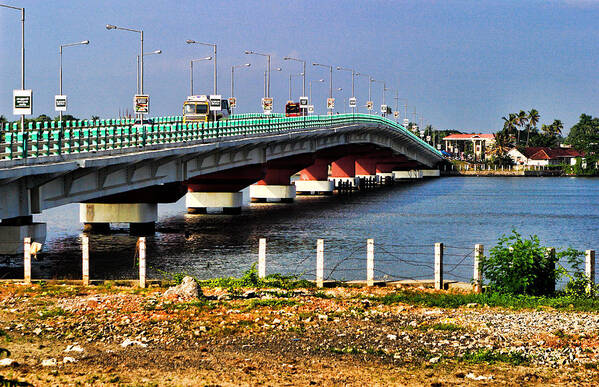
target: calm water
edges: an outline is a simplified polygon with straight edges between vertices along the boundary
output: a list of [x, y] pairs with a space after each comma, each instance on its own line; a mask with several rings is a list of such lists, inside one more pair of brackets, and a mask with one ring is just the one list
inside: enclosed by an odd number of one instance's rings
[[[448, 278], [471, 279], [473, 245], [481, 242], [487, 250], [496, 243], [498, 237], [514, 228], [524, 235], [537, 234], [544, 245], [582, 249], [599, 248], [599, 179], [577, 178], [546, 178], [452, 177], [405, 184], [347, 197], [301, 197], [293, 204], [272, 203], [245, 205], [242, 215], [186, 215], [183, 199], [176, 203], [160, 205], [156, 236], [148, 238], [148, 273], [150, 277], [160, 277], [160, 270], [171, 272], [187, 272], [201, 278], [226, 275], [240, 275], [257, 260], [258, 238], [267, 237], [267, 272], [302, 273], [309, 279], [314, 270], [316, 239], [325, 239], [325, 272], [333, 278], [364, 279], [366, 238], [375, 238], [375, 264], [378, 278], [432, 278], [433, 246], [435, 242], [445, 242]], [[33, 274], [39, 278], [79, 278], [81, 268], [78, 236], [81, 230], [78, 215], [78, 205], [72, 204], [46, 211], [35, 220], [48, 222], [48, 236], [44, 254], [40, 260], [34, 262]], [[90, 269], [92, 278], [135, 278], [135, 238], [128, 235], [127, 225], [118, 225], [110, 235], [94, 235], [90, 237]], [[0, 275], [7, 277], [23, 275], [19, 258], [0, 268]]]

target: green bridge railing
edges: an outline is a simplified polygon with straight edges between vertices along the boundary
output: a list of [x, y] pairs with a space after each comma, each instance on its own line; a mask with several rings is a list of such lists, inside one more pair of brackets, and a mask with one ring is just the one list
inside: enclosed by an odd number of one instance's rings
[[16, 124], [6, 124], [4, 130], [0, 132], [0, 159], [9, 160], [108, 151], [116, 149], [145, 147], [150, 145], [184, 143], [189, 141], [216, 142], [234, 137], [248, 137], [336, 126], [354, 123], [373, 123], [383, 125], [405, 133], [424, 148], [441, 157], [441, 153], [396, 122], [380, 116], [364, 114], [343, 114], [323, 116], [288, 117], [282, 115], [266, 116], [260, 113], [236, 114], [228, 120], [214, 122], [182, 124], [182, 116], [154, 117], [154, 124], [134, 125], [134, 119], [84, 120], [60, 122], [53, 121], [30, 123], [27, 131], [18, 130]]

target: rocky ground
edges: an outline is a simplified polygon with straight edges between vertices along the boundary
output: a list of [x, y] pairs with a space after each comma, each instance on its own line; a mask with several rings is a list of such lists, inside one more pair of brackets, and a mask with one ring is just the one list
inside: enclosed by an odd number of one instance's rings
[[109, 286], [32, 285], [0, 284], [0, 345], [12, 353], [0, 361], [0, 373], [6, 382], [39, 385], [115, 384], [138, 385], [428, 385], [484, 383], [493, 384], [597, 384], [599, 380], [597, 369], [599, 354], [599, 313], [583, 313], [543, 308], [532, 310], [510, 310], [474, 304], [457, 308], [430, 308], [386, 301], [383, 297], [399, 291], [392, 287], [311, 289], [203, 289], [206, 299], [185, 300], [172, 296], [164, 297], [165, 288], [140, 289]]

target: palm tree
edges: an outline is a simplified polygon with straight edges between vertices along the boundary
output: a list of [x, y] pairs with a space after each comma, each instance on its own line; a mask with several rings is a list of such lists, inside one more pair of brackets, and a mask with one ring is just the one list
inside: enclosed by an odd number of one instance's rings
[[531, 127], [536, 128], [536, 124], [537, 124], [540, 118], [540, 116], [537, 110], [533, 108], [528, 113], [528, 120], [529, 124], [527, 126], [527, 134], [526, 147], [528, 147], [529, 143], [530, 133], [530, 129]]
[[505, 116], [501, 118], [504, 120], [504, 129], [508, 135], [511, 135], [513, 131], [514, 133], [516, 130], [516, 121], [517, 117], [514, 113], [510, 113], [507, 119]]
[[[528, 118], [526, 112], [522, 110], [520, 110], [520, 111], [516, 116], [515, 124], [520, 127], [524, 126], [528, 120]], [[520, 130], [518, 130], [517, 135], [517, 145], [520, 145]]]
[[561, 121], [562, 120], [555, 119], [553, 123], [551, 124], [552, 130], [552, 134], [554, 134], [557, 138], [557, 136], [562, 134], [563, 124]]

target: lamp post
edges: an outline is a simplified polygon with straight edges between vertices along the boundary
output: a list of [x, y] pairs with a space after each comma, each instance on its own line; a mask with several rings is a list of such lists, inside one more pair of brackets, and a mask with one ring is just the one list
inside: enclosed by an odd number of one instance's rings
[[300, 62], [304, 63], [303, 64], [303, 72], [301, 73], [303, 77], [303, 83], [302, 92], [302, 96], [305, 96], [305, 92], [306, 80], [305, 75], [306, 77], [306, 61], [298, 58], [289, 57], [285, 57], [282, 59], [287, 60], [292, 60]]
[[[63, 96], [63, 85], [62, 78], [63, 80], [62, 61], [62, 57], [63, 49], [64, 47], [68, 47], [82, 45], [87, 45], [89, 44], [89, 40], [73, 43], [60, 45], [59, 52], [59, 58], [60, 56], [59, 65], [59, 94]], [[59, 111], [59, 119], [62, 123], [62, 111], [63, 110]]]
[[[140, 60], [140, 56], [138, 55], [136, 56], [137, 60], [137, 92], [140, 93], [139, 74]], [[143, 56], [145, 56], [157, 54], [161, 54], [163, 52], [160, 50], [155, 50], [155, 51], [147, 53], [144, 53]]]
[[[329, 65], [322, 64], [318, 63], [312, 63], [313, 66], [318, 66], [328, 68], [330, 73], [329, 86], [329, 98], [332, 98], [332, 88], [333, 90], [332, 83], [332, 72], [333, 66]], [[329, 110], [331, 115], [332, 115], [333, 109], [327, 109]]]
[[[362, 73], [356, 73], [356, 76], [367, 76], [368, 78], [368, 101], [371, 102], [371, 84], [373, 80], [373, 79], [370, 75]], [[368, 114], [372, 114], [372, 109], [370, 109]]]
[[193, 90], [193, 63], [196, 62], [208, 60], [212, 60], [213, 58], [210, 56], [206, 57], [197, 59], [190, 60], [190, 95], [194, 95]]
[[[352, 98], [355, 98], [355, 92], [354, 83], [354, 79], [356, 74], [354, 69], [339, 67], [341, 66], [337, 66], [336, 69], [340, 71], [350, 71], [352, 74]], [[352, 113], [355, 113], [355, 107], [352, 107]]]
[[212, 57], [214, 61], [213, 64], [213, 94], [218, 94], [217, 91], [217, 45], [214, 43], [206, 43], [200, 42], [193, 40], [186, 40], [187, 45], [188, 44], [196, 44], [213, 47], [213, 55]]
[[382, 95], [382, 105], [386, 104], [385, 103], [385, 94], [386, 86], [385, 81], [373, 79], [371, 77], [371, 82], [376, 82], [381, 83], [383, 84]]
[[[266, 69], [264, 72], [264, 96], [267, 97], [269, 96], [269, 85], [268, 87], [270, 80], [270, 74]], [[282, 68], [278, 67], [276, 67], [271, 70], [273, 71], [282, 71]]]
[[266, 54], [253, 51], [246, 50], [244, 53], [249, 55], [251, 54], [263, 56], [267, 57], [267, 68], [266, 73], [267, 75], [266, 80], [265, 97], [270, 97], [270, 70], [271, 56], [270, 54]]
[[304, 76], [304, 73], [301, 73], [297, 74], [289, 74], [289, 101], [292, 101], [292, 77], [296, 76]]
[[[235, 65], [231, 66], [231, 98], [234, 98], [234, 72], [235, 68], [251, 67], [250, 66], [252, 65], [250, 63], [246, 63], [246, 64], [239, 65]], [[230, 107], [233, 109], [235, 109], [235, 107]]]
[[[25, 28], [25, 8], [16, 7], [8, 5], [0, 4], [0, 7], [2, 7], [21, 11], [21, 42], [21, 90], [25, 90], [25, 48], [24, 44]], [[21, 128], [23, 132], [25, 131], [24, 122], [24, 115], [22, 114], [20, 119], [21, 123]]]
[[[309, 99], [311, 105], [312, 103], [312, 81], [310, 81], [309, 84]], [[321, 83], [325, 81], [324, 79], [320, 79], [315, 82], [321, 82]]]

